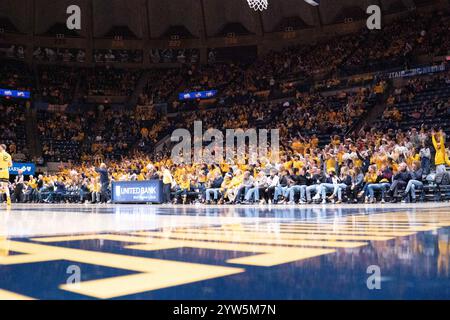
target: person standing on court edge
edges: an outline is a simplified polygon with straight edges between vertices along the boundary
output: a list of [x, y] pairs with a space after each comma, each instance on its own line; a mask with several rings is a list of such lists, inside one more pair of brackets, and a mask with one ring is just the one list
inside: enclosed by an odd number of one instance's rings
[[14, 181], [15, 186], [14, 189], [14, 201], [17, 202], [23, 202], [23, 198], [24, 180], [23, 172], [22, 170], [18, 170], [18, 173]]
[[163, 184], [163, 203], [170, 203], [170, 197], [171, 187], [173, 183], [173, 179], [172, 175], [170, 171], [167, 167], [163, 166], [161, 169], [162, 180]]
[[101, 194], [101, 201], [104, 202], [108, 202], [109, 200], [109, 184], [110, 182], [109, 175], [106, 164], [105, 163], [101, 163], [99, 168], [95, 168], [95, 171], [100, 174]]

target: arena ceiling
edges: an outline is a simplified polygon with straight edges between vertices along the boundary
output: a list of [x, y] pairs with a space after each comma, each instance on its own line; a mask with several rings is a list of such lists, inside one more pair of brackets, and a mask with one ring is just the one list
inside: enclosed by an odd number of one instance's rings
[[249, 8], [246, 0], [77, 0], [31, 0], [9, 1], [1, 0], [0, 5], [0, 27], [4, 32], [37, 35], [52, 35], [63, 31], [67, 17], [66, 8], [70, 5], [76, 4], [81, 8], [82, 18], [82, 30], [65, 35], [77, 37], [109, 38], [120, 32], [125, 38], [146, 39], [162, 39], [177, 35], [183, 38], [201, 39], [225, 35], [231, 32], [239, 34], [257, 35], [285, 30], [286, 28], [301, 29], [311, 28], [343, 22], [347, 19], [357, 20], [366, 17], [366, 8], [372, 4], [379, 4], [384, 12], [400, 12], [409, 8], [443, 0], [321, 0], [318, 7], [311, 6], [303, 0], [269, 0], [269, 8], [262, 12], [256, 12]]

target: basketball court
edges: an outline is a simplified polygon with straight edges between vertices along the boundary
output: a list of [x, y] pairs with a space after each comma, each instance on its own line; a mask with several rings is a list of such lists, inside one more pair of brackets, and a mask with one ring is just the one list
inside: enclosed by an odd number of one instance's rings
[[0, 210], [0, 299], [191, 299], [195, 300], [228, 299], [232, 300], [273, 299], [450, 299], [449, 261], [450, 257], [450, 219], [448, 203], [420, 204], [354, 205], [260, 206], [83, 205], [38, 205], [16, 204], [10, 211]]

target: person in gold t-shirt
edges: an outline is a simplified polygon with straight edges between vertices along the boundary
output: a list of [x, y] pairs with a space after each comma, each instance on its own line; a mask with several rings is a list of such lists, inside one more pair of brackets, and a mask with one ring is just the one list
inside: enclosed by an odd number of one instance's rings
[[9, 189], [9, 169], [12, 165], [12, 159], [10, 154], [6, 152], [6, 145], [2, 144], [0, 146], [0, 186], [6, 194], [7, 201], [7, 205], [9, 206], [11, 205], [11, 201]]

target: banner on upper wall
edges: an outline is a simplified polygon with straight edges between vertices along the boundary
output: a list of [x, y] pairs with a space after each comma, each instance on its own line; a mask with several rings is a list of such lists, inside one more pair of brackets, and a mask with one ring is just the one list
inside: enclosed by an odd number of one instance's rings
[[421, 75], [439, 72], [445, 71], [446, 68], [444, 64], [440, 64], [442, 65], [437, 65], [422, 67], [406, 70], [392, 72], [388, 73], [388, 77], [392, 79], [394, 78], [413, 77], [411, 76]]
[[201, 99], [205, 99], [214, 97], [217, 93], [217, 90], [210, 90], [208, 91], [191, 92], [185, 93], [179, 93], [179, 100], [186, 100]]
[[31, 95], [32, 94], [28, 91], [24, 91], [7, 89], [1, 89], [0, 87], [0, 96], [8, 97], [17, 98], [29, 99]]
[[146, 181], [112, 181], [112, 203], [162, 203], [162, 181], [158, 180], [148, 180]]
[[9, 169], [9, 173], [12, 175], [17, 175], [19, 170], [21, 170], [23, 171], [23, 175], [34, 175], [36, 170], [36, 165], [33, 163], [21, 163], [13, 162], [12, 168], [11, 166]]

